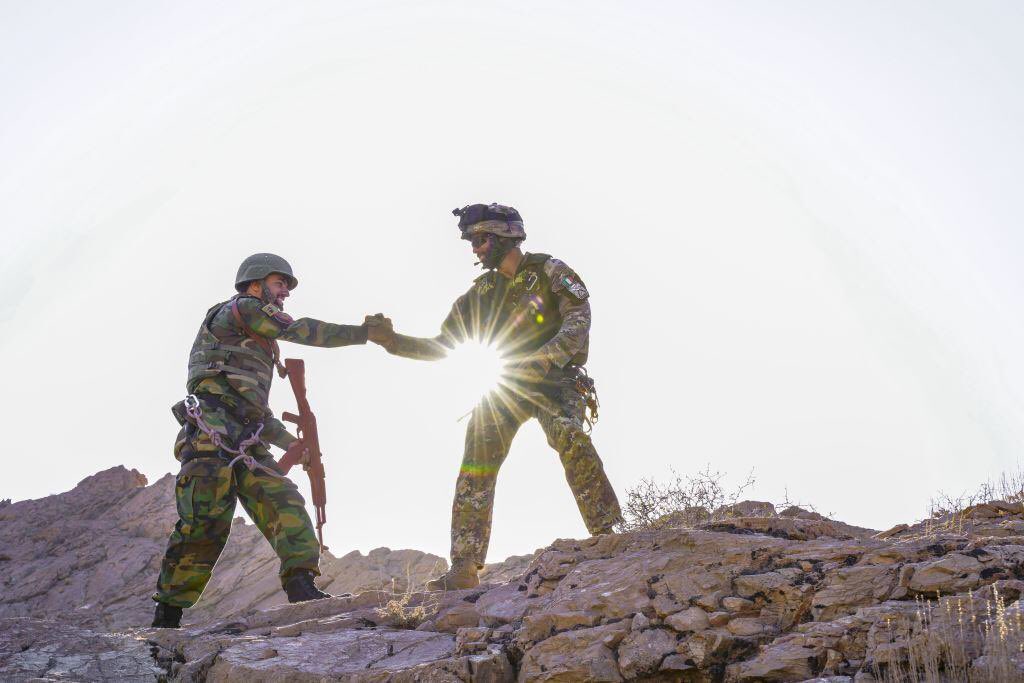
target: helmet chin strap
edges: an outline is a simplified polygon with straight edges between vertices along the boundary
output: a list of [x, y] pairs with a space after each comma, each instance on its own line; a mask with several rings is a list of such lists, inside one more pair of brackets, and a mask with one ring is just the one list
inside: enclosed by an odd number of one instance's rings
[[263, 304], [273, 304], [274, 302], [269, 292], [264, 284], [262, 280], [259, 282], [260, 288], [260, 294], [259, 298]]
[[498, 268], [506, 255], [510, 252], [513, 247], [511, 240], [503, 239], [492, 234], [488, 234], [489, 242], [489, 247], [484, 258], [479, 262], [485, 270], [493, 270]]

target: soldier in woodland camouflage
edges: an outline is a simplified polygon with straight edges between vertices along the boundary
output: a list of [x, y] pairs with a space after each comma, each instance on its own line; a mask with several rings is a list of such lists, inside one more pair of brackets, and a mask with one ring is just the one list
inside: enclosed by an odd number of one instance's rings
[[[183, 465], [176, 479], [175, 492], [179, 519], [171, 533], [158, 581], [154, 627], [178, 627], [183, 609], [195, 605], [228, 538], [236, 502], [240, 502], [281, 560], [280, 578], [290, 602], [329, 597], [314, 586], [313, 577], [319, 574], [319, 545], [303, 500], [294, 483], [277, 472], [268, 444], [287, 450], [298, 442], [268, 408], [268, 397], [275, 365], [279, 365], [278, 340], [313, 346], [335, 347], [367, 343], [368, 326], [339, 325], [306, 318], [295, 320], [283, 312], [284, 300], [298, 284], [287, 261], [272, 254], [256, 254], [246, 259], [236, 274], [236, 296], [207, 310], [189, 357], [187, 387], [190, 398], [171, 409], [182, 424], [173, 453]], [[255, 460], [251, 468], [235, 457], [240, 449]], [[239, 448], [247, 443], [253, 444], [246, 450]]]
[[452, 569], [426, 586], [431, 590], [468, 588], [477, 585], [489, 542], [496, 478], [518, 428], [532, 416], [538, 419], [550, 444], [558, 453], [585, 523], [591, 534], [609, 533], [621, 519], [620, 506], [584, 424], [588, 386], [593, 387], [582, 368], [587, 360], [591, 314], [588, 291], [576, 273], [563, 262], [547, 255], [523, 253], [518, 246], [526, 237], [520, 214], [510, 206], [474, 204], [455, 211], [463, 239], [469, 240], [486, 273], [477, 278], [467, 292], [457, 299], [435, 338], [417, 338], [394, 333], [389, 319], [369, 316], [366, 324], [385, 331], [387, 338], [380, 344], [393, 355], [424, 360], [441, 359], [458, 344], [471, 339], [496, 346], [512, 364], [508, 379], [475, 408], [467, 430], [464, 457], [457, 482], [452, 514], [451, 547]]

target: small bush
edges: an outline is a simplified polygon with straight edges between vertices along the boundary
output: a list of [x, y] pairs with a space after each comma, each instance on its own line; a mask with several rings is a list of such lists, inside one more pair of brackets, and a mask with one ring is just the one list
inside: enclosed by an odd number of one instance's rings
[[672, 469], [672, 478], [666, 485], [650, 479], [643, 479], [637, 486], [627, 490], [623, 512], [624, 520], [620, 527], [624, 531], [681, 527], [692, 527], [704, 522], [711, 521], [715, 512], [739, 502], [742, 493], [754, 484], [753, 474], [748, 475], [747, 479], [730, 492], [723, 484], [726, 474], [714, 471], [709, 466], [695, 474], [683, 476]]
[[401, 629], [414, 629], [434, 615], [438, 611], [436, 602], [425, 602], [415, 605], [410, 605], [413, 594], [408, 592], [401, 595], [397, 595], [381, 607], [377, 608], [376, 613], [382, 620], [390, 626]]
[[1011, 503], [1024, 502], [1024, 469], [1019, 463], [1015, 469], [1001, 474], [997, 479], [986, 481], [973, 492], [963, 492], [958, 495], [951, 495], [940, 491], [930, 502], [928, 511], [929, 517], [934, 519], [956, 514], [971, 506], [995, 500], [1001, 500]]
[[624, 521], [619, 526], [619, 531], [652, 530], [667, 528], [692, 528], [707, 522], [715, 522], [737, 517], [789, 517], [810, 515], [817, 520], [831, 515], [819, 515], [813, 505], [792, 501], [787, 490], [783, 500], [775, 503], [752, 501], [741, 501], [742, 494], [757, 482], [752, 471], [736, 488], [728, 489], [724, 483], [727, 474], [714, 470], [709, 466], [693, 475], [681, 475], [672, 468], [669, 483], [661, 483], [652, 479], [644, 479], [636, 486], [627, 490], [623, 510]]

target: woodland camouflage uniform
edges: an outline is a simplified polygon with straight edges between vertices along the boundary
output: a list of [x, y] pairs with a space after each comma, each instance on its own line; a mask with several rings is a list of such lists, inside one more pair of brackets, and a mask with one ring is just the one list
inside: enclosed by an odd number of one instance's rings
[[[249, 469], [241, 462], [229, 467], [232, 455], [220, 449], [190, 421], [181, 428], [173, 452], [182, 465], [176, 480], [175, 491], [179, 520], [170, 536], [154, 600], [176, 607], [191, 607], [200, 597], [228, 537], [237, 499], [269, 542], [281, 561], [280, 575], [283, 584], [294, 571], [302, 569], [319, 576], [319, 545], [301, 495], [289, 478]], [[339, 325], [306, 318], [294, 320], [272, 304], [243, 294], [209, 308], [190, 354], [187, 391], [198, 399], [204, 421], [233, 448], [262, 425], [261, 442], [247, 451], [262, 465], [274, 469], [274, 461], [265, 444], [273, 444], [285, 449], [295, 440], [268, 408], [267, 402], [276, 356], [276, 340], [313, 346], [334, 347], [366, 343], [366, 326]], [[175, 415], [185, 422], [181, 404], [176, 405]], [[240, 325], [231, 306], [236, 302]], [[246, 325], [258, 340], [246, 334]]]
[[591, 534], [608, 533], [621, 519], [620, 505], [585, 426], [585, 399], [577, 387], [588, 352], [591, 317], [589, 294], [577, 274], [566, 264], [547, 255], [526, 253], [512, 279], [493, 270], [477, 278], [471, 288], [455, 302], [437, 337], [427, 339], [396, 335], [387, 350], [395, 355], [426, 360], [439, 358], [460, 343], [472, 339], [495, 345], [509, 361], [543, 359], [542, 378], [509, 381], [485, 397], [474, 410], [466, 434], [465, 448], [452, 510], [451, 552], [452, 564], [483, 566], [488, 548], [497, 475], [519, 427], [532, 416], [538, 419], [551, 446], [557, 451], [586, 526]]

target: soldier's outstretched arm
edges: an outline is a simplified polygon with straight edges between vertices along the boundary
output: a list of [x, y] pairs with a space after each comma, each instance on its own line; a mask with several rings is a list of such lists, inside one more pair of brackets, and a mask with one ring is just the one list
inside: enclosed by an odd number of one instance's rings
[[451, 311], [442, 325], [442, 333], [435, 337], [415, 337], [395, 333], [390, 320], [380, 315], [366, 317], [366, 323], [370, 328], [370, 340], [380, 345], [393, 355], [418, 360], [439, 360], [446, 357], [449, 350], [453, 349], [458, 341], [464, 341], [467, 337], [462, 310], [465, 305], [465, 297], [461, 297], [453, 306]]
[[294, 319], [273, 305], [264, 305], [257, 299], [245, 297], [238, 300], [239, 304], [238, 308], [244, 322], [258, 335], [272, 339], [319, 347], [337, 347], [358, 344], [365, 344], [367, 340], [367, 325], [348, 325], [331, 323], [309, 318]]
[[441, 335], [433, 338], [415, 337], [395, 333], [389, 343], [383, 346], [390, 353], [397, 356], [419, 360], [439, 360], [446, 357], [450, 347], [446, 347], [444, 343], [445, 338]]

